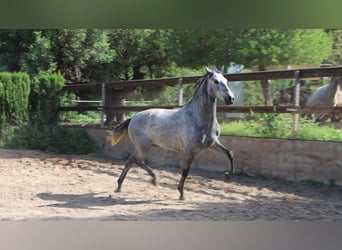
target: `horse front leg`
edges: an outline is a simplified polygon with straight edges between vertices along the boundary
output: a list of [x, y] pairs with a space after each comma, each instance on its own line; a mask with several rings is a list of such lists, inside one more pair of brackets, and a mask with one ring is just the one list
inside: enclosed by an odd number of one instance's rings
[[190, 166], [194, 157], [194, 155], [192, 154], [190, 155], [186, 155], [184, 161], [184, 165], [183, 167], [182, 174], [178, 187], [178, 189], [180, 193], [180, 200], [184, 200], [184, 191], [183, 191], [185, 179], [187, 178], [189, 172]]
[[224, 146], [218, 141], [216, 141], [214, 145], [214, 149], [227, 155], [230, 161], [231, 168], [230, 171], [225, 172], [225, 179], [227, 179], [227, 181], [230, 177], [230, 174], [234, 174], [234, 156], [233, 151], [229, 149]]

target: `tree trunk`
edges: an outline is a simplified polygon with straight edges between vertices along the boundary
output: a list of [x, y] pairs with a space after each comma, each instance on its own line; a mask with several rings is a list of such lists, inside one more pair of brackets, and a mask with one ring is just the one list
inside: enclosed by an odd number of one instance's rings
[[[264, 98], [264, 105], [268, 106], [272, 106], [273, 104], [273, 99], [271, 86], [269, 80], [265, 79], [260, 81]], [[264, 71], [266, 70], [266, 66], [264, 65], [259, 65], [259, 71]]]
[[[124, 99], [130, 94], [135, 91], [137, 87], [131, 87], [127, 86], [127, 87], [119, 89], [117, 88], [113, 88], [111, 89], [107, 88], [106, 91], [105, 106], [109, 107], [112, 106], [123, 106], [124, 104]], [[112, 110], [107, 110], [105, 111], [106, 115], [106, 125], [111, 125], [123, 122], [125, 119], [124, 112], [120, 111]], [[140, 71], [141, 65], [134, 65], [136, 66], [132, 66], [133, 72], [133, 76], [132, 80], [142, 79], [144, 78], [144, 74]], [[128, 72], [126, 75], [126, 80], [128, 80], [129, 79]]]
[[[124, 87], [126, 88], [119, 89], [115, 89], [107, 88], [106, 91], [105, 105], [106, 107], [117, 106], [123, 106], [124, 102], [124, 100], [127, 96], [133, 92], [134, 92], [137, 87]], [[125, 119], [124, 113], [123, 111], [113, 110], [107, 110], [105, 111], [106, 117], [106, 125], [111, 125], [120, 123], [124, 121]]]

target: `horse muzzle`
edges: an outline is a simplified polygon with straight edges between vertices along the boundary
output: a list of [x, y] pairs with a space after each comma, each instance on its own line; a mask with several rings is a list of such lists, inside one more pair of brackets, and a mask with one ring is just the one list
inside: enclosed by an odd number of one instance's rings
[[234, 103], [235, 97], [233, 96], [226, 96], [228, 97], [224, 98], [224, 101], [226, 105], [230, 105]]

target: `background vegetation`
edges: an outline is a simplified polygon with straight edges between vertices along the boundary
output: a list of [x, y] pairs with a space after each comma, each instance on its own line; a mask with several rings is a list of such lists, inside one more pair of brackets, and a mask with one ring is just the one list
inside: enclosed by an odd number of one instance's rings
[[[235, 121], [221, 125], [221, 134], [226, 135], [243, 136], [260, 137], [277, 138], [292, 139], [292, 115], [288, 114], [256, 114], [248, 120]], [[342, 141], [342, 132], [329, 125], [322, 126], [305, 118], [301, 117], [299, 123], [296, 139], [311, 140], [334, 141]]]
[[90, 139], [85, 130], [75, 130], [58, 125], [58, 114], [57, 110], [63, 97], [61, 90], [64, 85], [65, 80], [61, 74], [49, 74], [45, 73], [35, 76], [31, 79], [26, 73], [0, 73], [0, 85], [3, 89], [1, 98], [2, 108], [0, 136], [0, 147], [23, 149], [34, 149], [58, 153], [71, 154], [84, 154], [96, 151], [95, 143]]

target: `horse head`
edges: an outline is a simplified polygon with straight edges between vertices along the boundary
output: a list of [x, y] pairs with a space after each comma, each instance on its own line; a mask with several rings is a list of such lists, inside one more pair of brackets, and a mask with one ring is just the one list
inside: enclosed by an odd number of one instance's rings
[[218, 71], [216, 69], [212, 70], [206, 67], [205, 68], [207, 73], [208, 79], [208, 91], [209, 95], [215, 98], [217, 98], [229, 105], [233, 104], [235, 98], [234, 94], [229, 87], [227, 79]]

